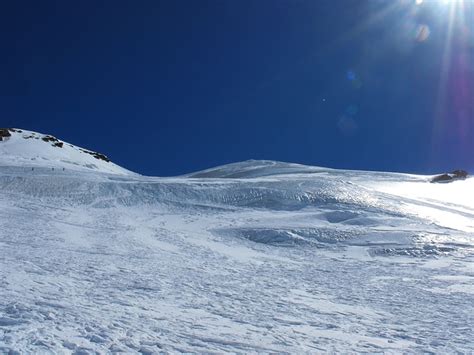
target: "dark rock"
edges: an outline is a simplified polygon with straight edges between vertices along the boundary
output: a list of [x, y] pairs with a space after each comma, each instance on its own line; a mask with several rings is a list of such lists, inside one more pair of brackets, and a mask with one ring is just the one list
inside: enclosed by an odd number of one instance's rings
[[439, 175], [436, 176], [432, 178], [431, 183], [440, 183], [451, 182], [457, 180], [463, 180], [467, 178], [468, 174], [466, 171], [462, 170], [454, 170], [454, 171], [450, 173], [446, 173]]
[[59, 142], [59, 140], [53, 136], [47, 135], [43, 137], [42, 140], [46, 142]]
[[10, 130], [7, 128], [0, 128], [0, 141], [3, 141], [3, 138], [7, 138], [11, 136]]
[[62, 148], [64, 143], [60, 141], [60, 140], [53, 136], [47, 135], [41, 138], [41, 139], [46, 142], [51, 142], [53, 143], [52, 146]]
[[102, 160], [108, 162], [112, 161], [108, 158], [108, 157], [101, 153], [96, 152], [83, 149], [79, 149], [83, 152], [91, 155], [95, 158], [99, 160]]
[[450, 174], [452, 174], [457, 177], [462, 178], [467, 178], [468, 174], [466, 171], [462, 170], [455, 170]]
[[452, 181], [454, 179], [448, 174], [440, 174], [442, 175], [438, 175], [432, 178], [431, 183], [444, 182]]
[[104, 154], [98, 153], [93, 154], [94, 158], [108, 162], [110, 162], [110, 159], [106, 156]]

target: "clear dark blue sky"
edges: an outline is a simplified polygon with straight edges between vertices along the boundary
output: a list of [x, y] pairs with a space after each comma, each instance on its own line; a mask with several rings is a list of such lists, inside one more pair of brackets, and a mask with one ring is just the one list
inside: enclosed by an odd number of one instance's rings
[[115, 162], [135, 171], [152, 175], [173, 175], [246, 159], [270, 159], [341, 168], [431, 173], [456, 168], [474, 169], [474, 8], [472, 0], [460, 1], [426, 0], [419, 5], [413, 0], [268, 0], [67, 1], [18, 1], [2, 1], [0, 8], [1, 45], [0, 98], [0, 126], [13, 126], [52, 134], [72, 143], [106, 153]]

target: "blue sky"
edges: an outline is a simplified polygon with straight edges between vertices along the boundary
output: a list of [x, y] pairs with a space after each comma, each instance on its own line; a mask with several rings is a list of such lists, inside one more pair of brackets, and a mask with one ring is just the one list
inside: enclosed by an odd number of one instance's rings
[[261, 0], [75, 1], [44, 1], [3, 2], [0, 6], [0, 20], [2, 44], [0, 94], [1, 126], [13, 126], [52, 134], [72, 143], [103, 152], [125, 167], [149, 175], [174, 175], [247, 159], [270, 159], [341, 168], [431, 173], [458, 168], [474, 171], [474, 8], [471, 1], [417, 0]]

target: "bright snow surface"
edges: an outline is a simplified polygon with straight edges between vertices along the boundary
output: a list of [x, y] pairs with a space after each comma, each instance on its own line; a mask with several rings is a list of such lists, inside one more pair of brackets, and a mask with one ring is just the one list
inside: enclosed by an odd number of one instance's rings
[[[61, 169], [79, 171], [89, 171], [127, 175], [133, 173], [113, 163], [96, 158], [91, 153], [95, 152], [84, 149], [57, 139], [55, 137], [31, 131], [16, 129], [10, 132], [11, 136], [0, 142], [0, 166], [43, 167], [51, 169]], [[55, 146], [54, 143], [62, 143], [61, 147]], [[56, 141], [48, 141], [48, 139], [56, 139]]]
[[25, 147], [31, 141], [14, 138], [0, 142], [0, 353], [67, 353], [254, 352], [402, 352], [473, 353], [474, 301], [474, 204], [472, 179], [445, 184], [430, 184], [428, 176], [337, 170], [268, 161], [247, 161], [174, 178], [144, 177], [81, 153], [73, 146], [63, 152], [57, 148]]

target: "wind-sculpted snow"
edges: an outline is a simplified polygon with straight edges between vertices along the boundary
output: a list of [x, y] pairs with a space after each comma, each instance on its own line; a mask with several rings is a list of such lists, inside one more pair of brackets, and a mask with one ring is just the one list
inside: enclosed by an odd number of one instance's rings
[[215, 205], [288, 211], [299, 210], [310, 207], [334, 206], [333, 216], [340, 212], [341, 208], [356, 208], [360, 210], [381, 210], [389, 214], [399, 214], [397, 204], [384, 194], [334, 177], [323, 176], [307, 178], [294, 177], [290, 178], [262, 180], [223, 180], [225, 181], [187, 179], [183, 178], [165, 179], [142, 178], [132, 179], [118, 179], [113, 176], [72, 175], [62, 172], [52, 174], [44, 170], [30, 171], [26, 169], [16, 169], [13, 173], [0, 175], [0, 187], [8, 193], [14, 193], [41, 198], [53, 201], [57, 199], [73, 204], [99, 204], [107, 207], [118, 205], [130, 206], [143, 204], [172, 205], [179, 206], [184, 204], [185, 209], [188, 204], [205, 205]]
[[232, 178], [236, 179], [266, 177], [271, 176], [304, 173], [320, 173], [334, 170], [316, 167], [304, 166], [304, 165], [281, 162], [261, 160], [247, 160], [249, 161], [240, 162], [217, 167], [185, 175], [185, 177], [194, 178]]
[[468, 193], [473, 189], [472, 179], [444, 185], [429, 184], [429, 177], [398, 174], [344, 171], [265, 161], [248, 161], [175, 178], [157, 178], [128, 174], [91, 173], [88, 168], [74, 171], [9, 163], [0, 170], [0, 353], [103, 353], [221, 352], [243, 353], [398, 352], [473, 353], [474, 303], [474, 206]]

